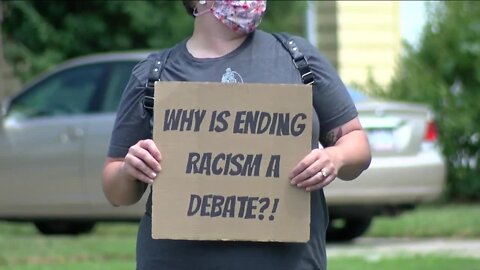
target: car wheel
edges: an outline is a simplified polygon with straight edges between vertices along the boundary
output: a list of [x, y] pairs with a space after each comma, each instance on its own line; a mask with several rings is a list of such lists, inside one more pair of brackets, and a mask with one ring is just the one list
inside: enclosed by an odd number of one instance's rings
[[372, 217], [358, 217], [336, 218], [331, 218], [327, 230], [326, 236], [326, 240], [329, 241], [339, 242], [342, 241], [349, 241], [364, 234], [368, 229], [372, 221]]
[[77, 235], [91, 232], [95, 226], [94, 222], [62, 221], [44, 221], [40, 222], [34, 222], [35, 226], [40, 233], [47, 235]]

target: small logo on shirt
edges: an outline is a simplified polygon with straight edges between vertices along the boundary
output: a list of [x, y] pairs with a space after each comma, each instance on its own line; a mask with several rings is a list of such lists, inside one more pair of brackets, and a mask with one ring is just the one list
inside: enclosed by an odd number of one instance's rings
[[237, 72], [232, 70], [231, 68], [227, 68], [225, 72], [222, 76], [221, 82], [224, 83], [243, 83], [243, 79], [241, 75]]

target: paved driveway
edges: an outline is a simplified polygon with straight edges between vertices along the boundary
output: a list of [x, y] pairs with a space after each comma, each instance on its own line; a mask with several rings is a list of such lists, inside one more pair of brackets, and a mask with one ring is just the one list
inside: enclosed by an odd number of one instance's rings
[[429, 239], [416, 239], [394, 238], [360, 238], [351, 243], [331, 244], [327, 244], [327, 253], [328, 257], [350, 256], [371, 258], [372, 259], [393, 256], [418, 254], [422, 255], [429, 254], [434, 254], [454, 256], [480, 258], [480, 239], [443, 239], [439, 238]]

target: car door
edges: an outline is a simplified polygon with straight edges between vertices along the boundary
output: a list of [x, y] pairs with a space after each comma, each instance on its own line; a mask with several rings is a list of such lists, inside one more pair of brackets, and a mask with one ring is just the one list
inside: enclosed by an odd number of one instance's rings
[[85, 147], [84, 139], [86, 126], [89, 122], [89, 113], [91, 109], [92, 98], [99, 86], [105, 71], [105, 65], [84, 65], [63, 70], [45, 78], [22, 93], [12, 100], [7, 114], [3, 119], [0, 134], [1, 147], [0, 156], [0, 173], [1, 177], [0, 204], [2, 215], [19, 216], [72, 216], [89, 211], [90, 206], [85, 182], [83, 154]]
[[144, 204], [140, 203], [134, 206], [117, 208], [112, 207], [103, 194], [101, 182], [101, 174], [107, 153], [110, 138], [115, 118], [115, 113], [121, 98], [124, 89], [128, 81], [134, 66], [139, 61], [134, 60], [113, 62], [109, 63], [106, 81], [100, 92], [98, 92], [96, 98], [97, 102], [96, 113], [93, 114], [87, 128], [86, 133], [85, 158], [84, 158], [87, 183], [87, 188], [90, 194], [91, 203], [93, 204], [91, 215], [95, 215], [102, 219], [117, 218], [132, 218], [139, 217], [144, 209]]

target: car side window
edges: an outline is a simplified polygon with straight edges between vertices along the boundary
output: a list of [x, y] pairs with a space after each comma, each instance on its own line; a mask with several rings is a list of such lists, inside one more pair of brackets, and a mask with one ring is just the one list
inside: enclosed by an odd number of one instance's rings
[[132, 61], [126, 62], [118, 62], [111, 65], [110, 70], [110, 74], [105, 91], [106, 91], [101, 106], [100, 111], [105, 112], [115, 112], [118, 106], [123, 92], [127, 84], [131, 74], [132, 70], [137, 63], [138, 62]]
[[105, 64], [93, 64], [72, 68], [56, 73], [37, 84], [21, 94], [12, 101], [8, 115], [23, 118], [31, 118], [49, 116], [54, 116], [84, 114], [89, 112], [92, 99], [99, 86], [105, 70]]

